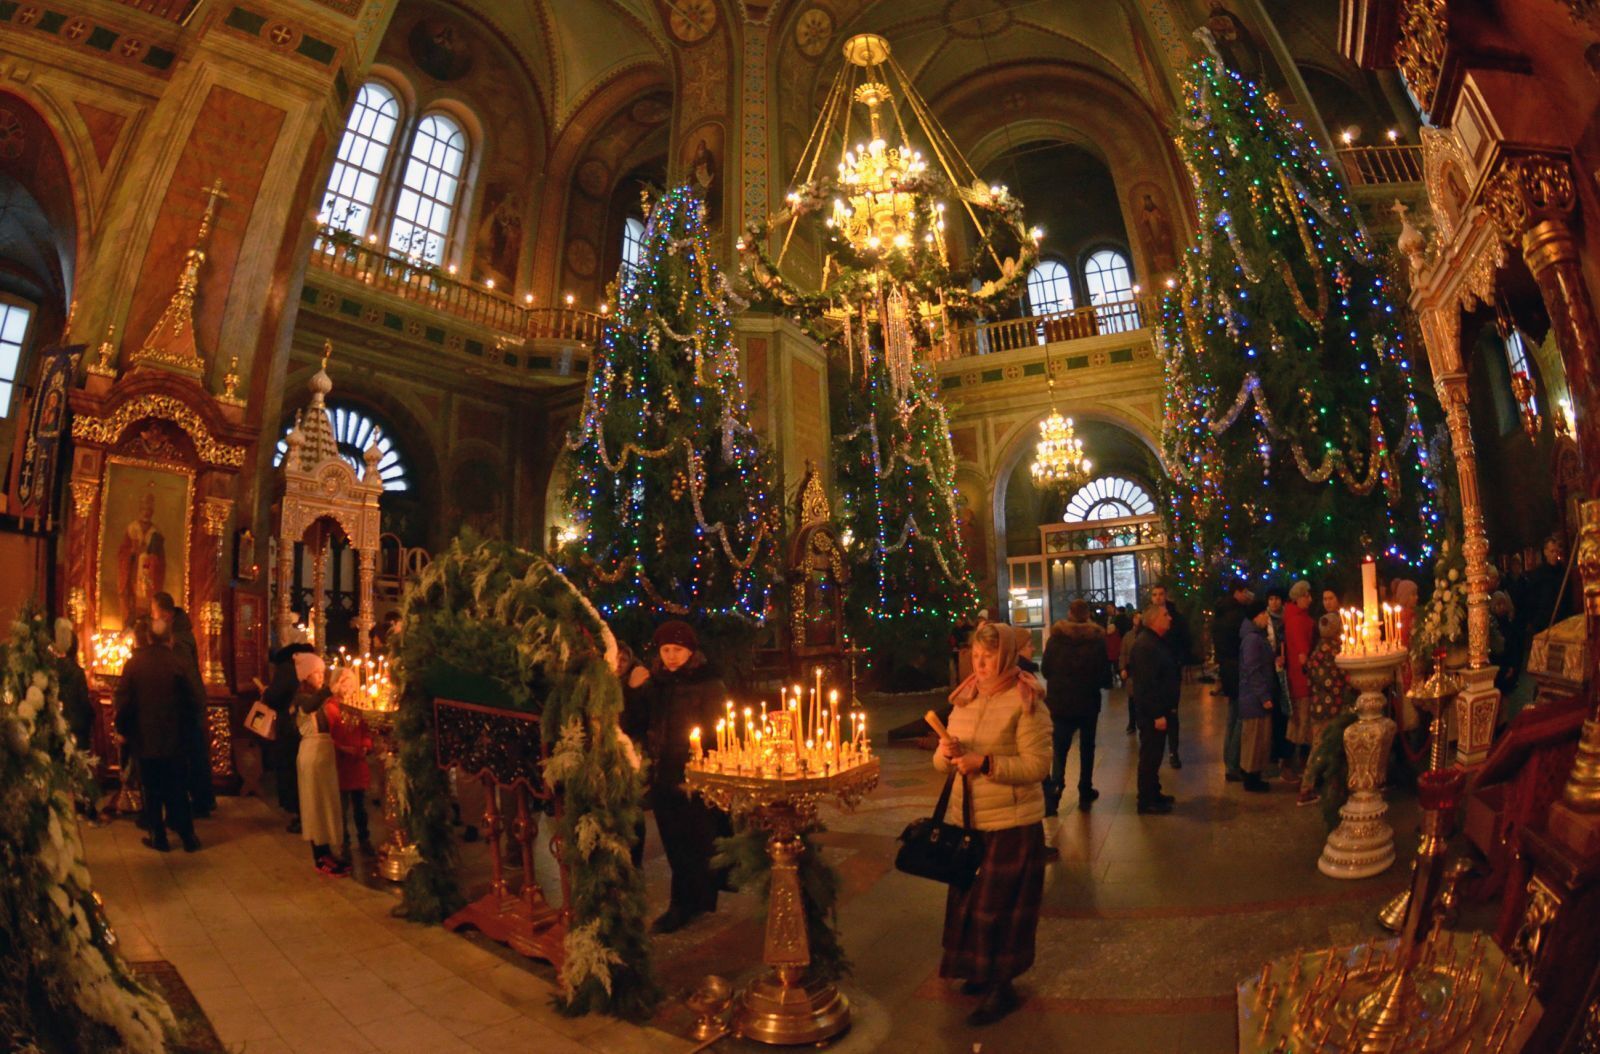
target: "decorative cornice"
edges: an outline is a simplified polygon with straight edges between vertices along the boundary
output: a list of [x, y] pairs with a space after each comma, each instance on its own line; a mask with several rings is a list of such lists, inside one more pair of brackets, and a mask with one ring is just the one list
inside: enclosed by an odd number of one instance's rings
[[236, 469], [243, 466], [248, 447], [224, 443], [212, 435], [206, 423], [195, 409], [176, 397], [164, 394], [147, 394], [133, 399], [123, 404], [107, 417], [95, 417], [79, 414], [74, 417], [72, 431], [74, 439], [107, 446], [115, 444], [130, 425], [140, 420], [158, 418], [173, 422], [189, 436], [201, 461], [211, 465]]

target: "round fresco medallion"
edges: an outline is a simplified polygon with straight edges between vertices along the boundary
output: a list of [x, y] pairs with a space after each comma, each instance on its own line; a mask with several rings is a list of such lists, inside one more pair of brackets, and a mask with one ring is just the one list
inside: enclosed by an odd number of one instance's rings
[[998, 0], [950, 0], [945, 9], [944, 21], [950, 32], [956, 36], [977, 39], [1001, 32], [1012, 25], [1014, 17], [1007, 5]]
[[822, 7], [812, 7], [801, 15], [795, 25], [795, 42], [802, 54], [814, 59], [821, 55], [831, 39], [834, 28], [833, 17]]
[[610, 173], [608, 167], [602, 162], [596, 159], [588, 159], [580, 165], [577, 172], [577, 182], [580, 189], [590, 197], [599, 198], [605, 194], [610, 182]]
[[568, 243], [565, 256], [567, 265], [571, 272], [581, 278], [593, 277], [598, 264], [596, 250], [589, 241], [578, 239]]
[[713, 0], [675, 0], [668, 8], [668, 26], [674, 36], [683, 43], [695, 43], [705, 38], [717, 24], [717, 9]]

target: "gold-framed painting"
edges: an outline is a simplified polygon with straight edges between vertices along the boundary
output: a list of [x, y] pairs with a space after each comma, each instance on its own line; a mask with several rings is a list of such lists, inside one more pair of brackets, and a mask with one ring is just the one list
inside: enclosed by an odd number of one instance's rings
[[112, 631], [130, 630], [136, 617], [149, 613], [150, 601], [156, 593], [169, 592], [183, 607], [188, 591], [190, 530], [193, 501], [193, 473], [179, 466], [112, 456], [106, 461], [101, 507], [100, 543], [97, 567], [98, 629]]

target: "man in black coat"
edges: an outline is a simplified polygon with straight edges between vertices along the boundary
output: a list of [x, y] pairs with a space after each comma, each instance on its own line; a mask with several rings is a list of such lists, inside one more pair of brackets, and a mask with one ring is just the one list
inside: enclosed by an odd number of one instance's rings
[[136, 649], [125, 664], [114, 694], [115, 723], [137, 761], [144, 791], [143, 820], [146, 831], [142, 844], [158, 851], [170, 851], [166, 827], [176, 830], [186, 852], [199, 850], [185, 777], [186, 729], [193, 725], [202, 700], [182, 660], [171, 646], [170, 628], [162, 625], [160, 632], [152, 626], [151, 643]]
[[199, 703], [194, 713], [194, 719], [184, 730], [184, 757], [187, 761], [185, 783], [192, 805], [193, 815], [198, 818], [208, 817], [214, 809], [216, 802], [210, 765], [209, 737], [206, 726], [205, 690], [199, 667], [197, 643], [190, 618], [186, 612], [177, 606], [171, 594], [159, 591], [152, 599], [151, 616], [152, 627], [158, 639], [165, 625], [171, 647], [185, 668]]
[[672, 933], [697, 917], [715, 910], [719, 891], [727, 876], [711, 868], [715, 838], [732, 833], [727, 817], [684, 789], [685, 770], [690, 757], [690, 732], [698, 726], [709, 740], [728, 694], [720, 677], [706, 660], [692, 626], [674, 619], [659, 626], [651, 640], [658, 653], [645, 679], [632, 688], [634, 703], [628, 709], [637, 714], [651, 762], [647, 795], [672, 872], [670, 902], [667, 911], [652, 923], [652, 933]]
[[1137, 811], [1141, 814], [1158, 814], [1171, 812], [1174, 799], [1161, 791], [1159, 774], [1168, 723], [1177, 706], [1181, 688], [1181, 668], [1164, 639], [1171, 626], [1171, 617], [1165, 608], [1152, 606], [1144, 614], [1142, 632], [1135, 638], [1128, 663], [1130, 675], [1130, 705], [1134, 713], [1139, 733], [1139, 753], [1137, 783]]
[[[1166, 608], [1172, 624], [1163, 640], [1178, 662], [1180, 670], [1191, 662], [1192, 643], [1187, 620], [1174, 601], [1169, 598], [1165, 584], [1157, 583], [1151, 587], [1151, 605]], [[1175, 707], [1168, 720], [1166, 743], [1172, 769], [1181, 769], [1182, 764], [1179, 752], [1181, 726], [1179, 709]]]
[[1053, 740], [1051, 773], [1046, 785], [1045, 816], [1056, 816], [1064, 786], [1066, 758], [1075, 735], [1080, 736], [1079, 809], [1086, 812], [1099, 795], [1092, 782], [1097, 724], [1102, 704], [1102, 690], [1111, 687], [1111, 669], [1104, 630], [1090, 619], [1089, 604], [1080, 597], [1069, 604], [1068, 619], [1053, 624], [1041, 664], [1046, 681], [1046, 703], [1052, 718]]
[[1242, 580], [1234, 580], [1230, 586], [1230, 593], [1218, 604], [1213, 616], [1211, 633], [1214, 654], [1218, 665], [1220, 686], [1227, 701], [1227, 727], [1223, 755], [1226, 781], [1237, 782], [1244, 778], [1240, 765], [1241, 725], [1238, 712], [1241, 631], [1247, 605], [1253, 600], [1253, 593]]

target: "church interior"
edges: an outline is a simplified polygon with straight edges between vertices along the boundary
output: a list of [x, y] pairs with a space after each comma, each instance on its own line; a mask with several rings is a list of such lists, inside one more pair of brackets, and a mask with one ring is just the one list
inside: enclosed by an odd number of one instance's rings
[[1600, 417], [1600, 3], [1553, 0], [0, 0], [0, 1049], [33, 1052], [410, 1052], [1096, 1051], [1100, 1054], [1600, 1054]]

